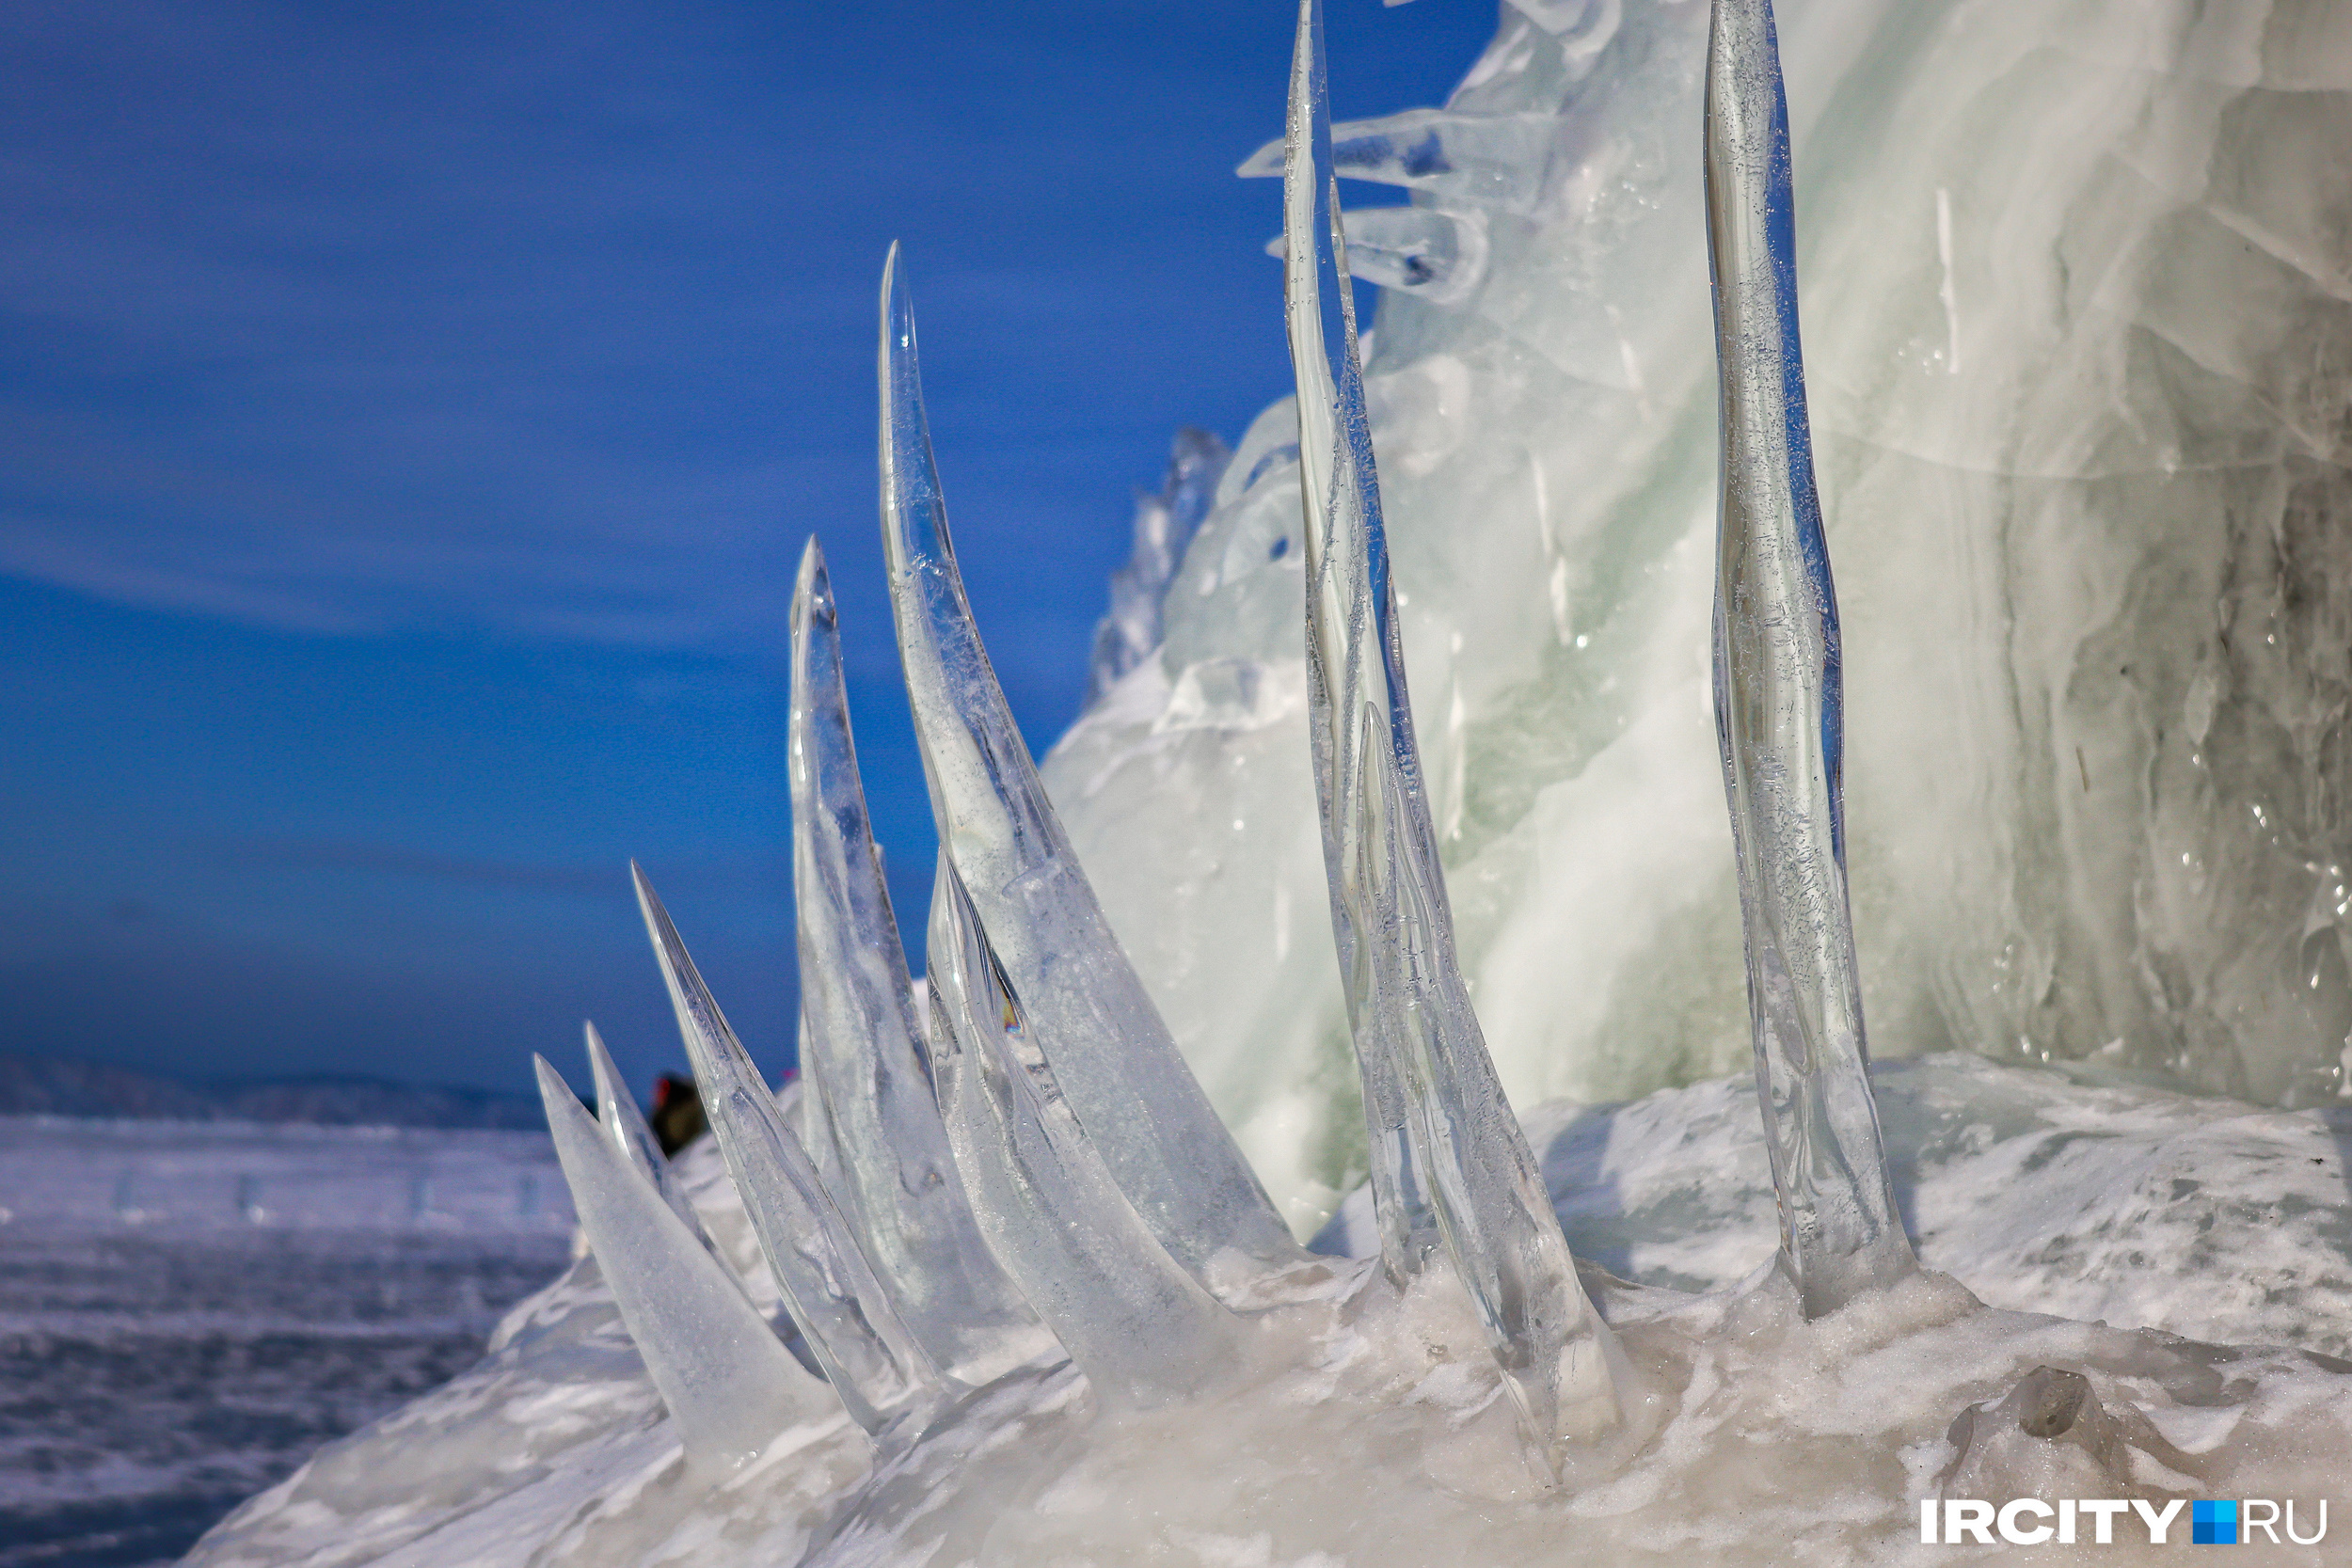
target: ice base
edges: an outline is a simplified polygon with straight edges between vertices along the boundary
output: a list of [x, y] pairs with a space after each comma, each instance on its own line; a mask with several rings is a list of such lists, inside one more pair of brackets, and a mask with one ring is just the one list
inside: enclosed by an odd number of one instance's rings
[[[2352, 135], [2352, 10], [2328, 0], [1788, 0], [1778, 8], [1794, 142], [1804, 348], [1826, 529], [1845, 622], [1849, 860], [1865, 1005], [1879, 1056], [1962, 1047], [2012, 1061], [2104, 1058], [2270, 1104], [2318, 1104], [2342, 1095], [2352, 1011], [2345, 785], [2352, 590], [2344, 446], [2352, 423], [2352, 163], [2327, 151]], [[1707, 652], [1718, 437], [1697, 130], [1708, 7], [1690, 0], [1514, 8], [1443, 115], [1383, 123], [1450, 149], [1425, 175], [1363, 163], [1486, 236], [1483, 276], [1384, 292], [1366, 382], [1421, 741], [1466, 971], [1488, 1044], [1514, 1103], [1623, 1098], [1737, 1069], [1749, 1058], [1739, 914], [1709, 712]], [[1043, 771], [1108, 915], [1209, 1094], [1303, 1234], [1365, 1167], [1340, 986], [1328, 950], [1305, 733], [1296, 414], [1285, 400], [1243, 437], [1166, 597], [1163, 643], [1061, 741]]]
[[[948, 1425], [876, 1474], [865, 1437], [839, 1414], [782, 1433], [766, 1455], [723, 1480], [691, 1469], [591, 1259], [510, 1315], [482, 1366], [405, 1411], [336, 1445], [212, 1532], [190, 1568], [255, 1564], [682, 1564], [1155, 1563], [1220, 1568], [1412, 1568], [1452, 1560], [1899, 1563], [1937, 1560], [1916, 1542], [1917, 1503], [1956, 1457], [1946, 1437], [1963, 1409], [1997, 1401], [2041, 1364], [2086, 1372], [2104, 1407], [2138, 1410], [2174, 1452], [2131, 1460], [2146, 1495], [2312, 1497], [2340, 1490], [2352, 1440], [2352, 1368], [2308, 1355], [2352, 1354], [2352, 1246], [2344, 1196], [2352, 1114], [2278, 1111], [1941, 1054], [1874, 1069], [1899, 1194], [1931, 1274], [1809, 1325], [1769, 1266], [1775, 1232], [1752, 1083], [1716, 1080], [1613, 1106], [1548, 1105], [1525, 1119], [1569, 1237], [1593, 1293], [1651, 1391], [1654, 1435], [1629, 1464], [1613, 1454], [1549, 1494], [1534, 1486], [1484, 1342], [1451, 1280], [1433, 1275], [1400, 1300], [1368, 1259], [1329, 1259], [1307, 1297], [1250, 1320], [1273, 1373], [1221, 1397], [1163, 1412], [1102, 1416], [1070, 1368], [1030, 1365], [991, 1384]], [[768, 1308], [776, 1297], [732, 1188], [707, 1141], [684, 1160], [686, 1185], [708, 1229]], [[1371, 1246], [1368, 1216], [1347, 1206], [1326, 1244]]]

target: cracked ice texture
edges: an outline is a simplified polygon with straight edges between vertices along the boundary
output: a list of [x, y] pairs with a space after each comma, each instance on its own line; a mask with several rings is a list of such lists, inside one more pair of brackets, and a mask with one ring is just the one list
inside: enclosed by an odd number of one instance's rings
[[[2352, 644], [2352, 487], [2337, 466], [2352, 422], [2352, 14], [2334, 5], [2125, 0], [1827, 7], [1783, 5], [1816, 471], [1844, 610], [1849, 868], [1864, 1003], [1880, 1055], [1959, 1045], [2012, 1060], [2091, 1057], [2285, 1105], [2334, 1097], [2352, 1013], [2352, 826], [2345, 794]], [[1360, 165], [1414, 187], [1416, 204], [1478, 214], [1489, 252], [1480, 282], [1456, 302], [1384, 293], [1366, 380], [1427, 784], [1471, 992], [1511, 1100], [1612, 1099], [1742, 1068], [1748, 1055], [1739, 913], [1707, 691], [1716, 391], [1703, 244], [1699, 125], [1707, 8], [1629, 0], [1544, 8], [1549, 28], [1514, 12], [1446, 107], [1453, 116], [1544, 117], [1549, 135], [1523, 143], [1518, 122], [1476, 126], [1450, 184], [1419, 147], [1453, 133], [1437, 116], [1373, 127], [1422, 138]], [[1286, 400], [1246, 434], [1166, 600], [1163, 641], [1050, 754], [1043, 769], [1075, 848], [1176, 1037], [1294, 1225], [1309, 1229], [1365, 1164], [1341, 987], [1321, 931], [1321, 849], [1292, 803], [1308, 797], [1295, 413]]]

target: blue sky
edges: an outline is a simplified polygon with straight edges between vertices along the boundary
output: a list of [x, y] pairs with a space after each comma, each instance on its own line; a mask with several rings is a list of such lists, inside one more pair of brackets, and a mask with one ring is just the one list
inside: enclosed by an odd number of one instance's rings
[[[920, 312], [933, 431], [975, 607], [1022, 724], [1041, 751], [1074, 712], [1107, 575], [1123, 556], [1133, 486], [1155, 483], [1173, 430], [1196, 422], [1232, 437], [1288, 383], [1275, 261], [1279, 191], [1231, 170], [1279, 127], [1293, 12], [1279, 0], [1177, 4], [210, 5], [24, 2], [0, 19], [0, 1049], [218, 1076], [337, 1071], [523, 1089], [532, 1049], [571, 1067], [589, 1014], [640, 1081], [679, 1058], [624, 871], [642, 858], [745, 1040], [771, 1069], [787, 1061], [794, 994], [782, 735], [785, 610], [802, 541], [823, 539], [843, 608], [853, 705], [876, 819], [911, 903], [922, 897], [933, 847], [882, 598], [873, 486], [874, 291], [885, 245], [902, 239]], [[1329, 0], [1334, 107], [1343, 118], [1440, 102], [1495, 25], [1483, 0]]]

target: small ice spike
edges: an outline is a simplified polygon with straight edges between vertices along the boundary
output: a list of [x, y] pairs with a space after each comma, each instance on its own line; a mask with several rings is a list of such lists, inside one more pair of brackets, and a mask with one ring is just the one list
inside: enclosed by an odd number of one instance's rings
[[1242, 1153], [1191, 1072], [1114, 934], [1076, 858], [1012, 717], [973, 621], [952, 546], [922, 400], [913, 309], [895, 245], [884, 265], [882, 292], [880, 464], [882, 531], [900, 656], [939, 833], [1026, 1012], [1031, 1043], [1047, 1060], [1127, 1197], [1167, 1250], [1197, 1276], [1227, 1250], [1278, 1267], [1303, 1256]]
[[689, 1450], [698, 1458], [733, 1466], [755, 1455], [788, 1426], [827, 1416], [834, 1406], [830, 1394], [799, 1365], [728, 1274], [603, 1133], [556, 1070], [542, 1058], [533, 1059], [553, 1140], [579, 1219], [627, 1327]]
[[594, 1022], [583, 1022], [583, 1032], [596, 1094], [599, 1124], [631, 1165], [649, 1180], [676, 1215], [707, 1244], [706, 1230], [606, 1048]]
[[991, 1255], [974, 1221], [942, 1126], [918, 1013], [860, 780], [843, 679], [836, 609], [821, 552], [812, 538], [803, 555], [792, 607], [789, 757], [799, 957], [803, 991], [803, 1117], [813, 1145], [821, 1127], [834, 1161], [822, 1173], [907, 1326], [938, 1364], [989, 1376], [1048, 1346], [1034, 1315]]
[[1422, 1191], [1513, 1397], [1538, 1447], [1555, 1466], [1561, 1444], [1598, 1437], [1622, 1418], [1623, 1355], [1580, 1284], [1538, 1166], [1498, 1081], [1459, 969], [1407, 693], [1333, 170], [1319, 0], [1301, 0], [1292, 79], [1285, 173], [1286, 312], [1298, 394], [1306, 561], [1310, 722], [1333, 924], [1370, 1123], [1384, 1260], [1394, 1278], [1418, 1267], [1423, 1249]]
[[1813, 467], [1799, 335], [1789, 132], [1771, 0], [1714, 0], [1706, 86], [1705, 173], [1721, 395], [1720, 519], [1713, 628], [1715, 714], [1739, 869], [1756, 1069], [1781, 1220], [1781, 1256], [1808, 1316], [1820, 1316], [1916, 1268], [1895, 1202], [1871, 1090], [1846, 875], [1842, 813], [1842, 683], [1837, 610]]
[[961, 1392], [906, 1329], [768, 1087], [710, 995], [643, 871], [632, 865], [641, 909], [656, 948], [714, 1133], [789, 1313], [850, 1417], [871, 1434], [910, 1436]]

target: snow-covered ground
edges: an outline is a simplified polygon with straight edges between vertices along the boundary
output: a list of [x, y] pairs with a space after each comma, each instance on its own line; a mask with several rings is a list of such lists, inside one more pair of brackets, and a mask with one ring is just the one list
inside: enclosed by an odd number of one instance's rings
[[571, 1205], [544, 1133], [0, 1117], [0, 1568], [91, 1568], [172, 1560], [231, 1506], [293, 1469], [316, 1448], [434, 1387], [474, 1361], [498, 1316], [557, 1272], [569, 1257]]
[[[227, 1520], [190, 1559], [203, 1567], [507, 1568], [552, 1560], [726, 1568], [742, 1564], [1125, 1563], [1197, 1568], [1343, 1561], [1355, 1568], [1463, 1562], [1934, 1563], [1949, 1556], [1915, 1544], [1918, 1503], [1962, 1463], [1993, 1467], [1987, 1497], [2034, 1492], [1998, 1442], [1954, 1441], [1956, 1416], [2004, 1398], [2039, 1365], [2084, 1370], [2121, 1439], [2099, 1468], [2068, 1478], [2085, 1496], [2342, 1496], [2352, 1327], [2352, 1217], [2344, 1202], [2352, 1114], [2280, 1111], [1941, 1054], [1873, 1069], [1899, 1200], [1932, 1274], [1820, 1324], [1797, 1323], [1772, 1282], [1752, 1277], [1775, 1243], [1753, 1083], [1720, 1079], [1613, 1106], [1537, 1108], [1526, 1124], [1577, 1254], [1636, 1280], [1584, 1280], [1656, 1386], [1654, 1438], [1616, 1474], [1541, 1495], [1524, 1488], [1489, 1358], [1450, 1290], [1391, 1296], [1361, 1267], [1335, 1269], [1330, 1294], [1252, 1314], [1268, 1370], [1246, 1386], [1146, 1418], [1093, 1418], [1081, 1379], [1043, 1361], [1001, 1379], [913, 1450], [881, 1465], [837, 1407], [791, 1418], [767, 1455], [730, 1474], [691, 1465], [591, 1258], [508, 1319], [482, 1363], [433, 1394], [340, 1443]], [[776, 1299], [735, 1190], [707, 1140], [677, 1166], [704, 1223], [764, 1308]], [[1353, 1199], [1326, 1243], [1360, 1251]], [[2148, 1550], [2116, 1549], [2100, 1561], [2151, 1561]]]

